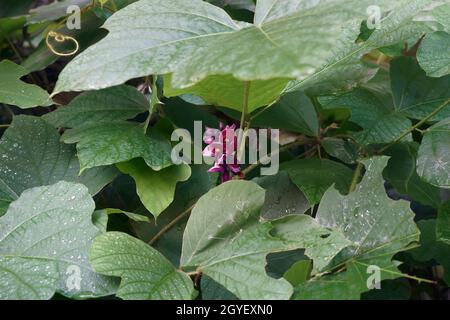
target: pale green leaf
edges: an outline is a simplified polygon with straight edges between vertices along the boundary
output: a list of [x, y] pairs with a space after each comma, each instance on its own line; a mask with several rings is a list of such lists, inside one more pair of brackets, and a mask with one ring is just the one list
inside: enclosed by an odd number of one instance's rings
[[[293, 288], [285, 279], [275, 279], [268, 276], [265, 271], [266, 255], [273, 252], [287, 251], [317, 245], [321, 248], [312, 248], [309, 252], [318, 256], [318, 261], [325, 252], [330, 255], [335, 254], [343, 248], [338, 245], [332, 246], [323, 235], [330, 235], [330, 231], [319, 226], [311, 217], [304, 215], [287, 216], [281, 219], [263, 223], [259, 223], [260, 211], [264, 204], [264, 190], [254, 183], [246, 181], [231, 181], [216, 187], [200, 198], [193, 210], [185, 229], [181, 261], [182, 266], [200, 268], [203, 274], [211, 278], [241, 299], [286, 299], [290, 297]], [[336, 234], [336, 238], [343, 239], [339, 243], [349, 244], [346, 240]], [[276, 235], [269, 234], [274, 227]], [[283, 233], [285, 229], [289, 229], [290, 233]]]
[[117, 166], [122, 172], [132, 176], [136, 183], [136, 190], [144, 206], [157, 218], [170, 204], [173, 200], [177, 182], [185, 181], [190, 177], [191, 173], [190, 167], [185, 164], [170, 166], [161, 170], [156, 171], [149, 167], [147, 165], [142, 159], [135, 159], [128, 162], [118, 163]]
[[[101, 232], [92, 224], [92, 215], [95, 205], [87, 189], [83, 185], [65, 182], [59, 182], [54, 185], [29, 189], [22, 194], [19, 199], [11, 204], [6, 214], [0, 218], [0, 299], [50, 299], [56, 291], [68, 297], [89, 297], [109, 295], [115, 293], [116, 283], [112, 279], [95, 274], [92, 270], [87, 258], [89, 248], [93, 239]], [[69, 267], [79, 270], [80, 281], [79, 286], [70, 279], [71, 275], [75, 276]]]
[[450, 74], [450, 34], [443, 32], [434, 32], [436, 33], [429, 34], [423, 39], [420, 47], [417, 53], [417, 58], [421, 67], [425, 70], [428, 76], [433, 77], [441, 77]]
[[393, 201], [386, 194], [382, 172], [388, 161], [388, 157], [377, 157], [364, 161], [366, 172], [363, 179], [354, 192], [346, 196], [341, 195], [336, 189], [330, 188], [325, 194], [319, 206], [316, 218], [317, 222], [324, 227], [334, 230], [340, 230], [352, 244], [341, 251], [323, 271], [329, 272], [338, 267], [345, 267], [346, 271], [324, 276], [319, 275], [296, 288], [295, 297], [299, 299], [358, 299], [361, 293], [370, 290], [366, 283], [370, 274], [368, 267], [372, 265], [378, 267], [380, 271], [380, 280], [397, 278], [403, 274], [396, 268], [396, 262], [391, 260], [394, 254], [410, 247], [412, 243], [419, 240], [419, 231], [414, 222], [414, 214], [409, 207], [409, 203], [403, 200]]
[[95, 238], [89, 253], [89, 259], [95, 271], [102, 274], [121, 278], [121, 283], [116, 295], [122, 299], [141, 300], [185, 300], [195, 298], [195, 291], [191, 279], [185, 274], [176, 270], [174, 266], [156, 250], [140, 240], [132, 237], [124, 233], [116, 232], [107, 232]]
[[[386, 0], [331, 0], [301, 3], [297, 0], [287, 0], [270, 10], [271, 1], [258, 1], [254, 25], [234, 22], [226, 12], [219, 8], [200, 0], [141, 0], [122, 9], [107, 20], [104, 27], [110, 31], [107, 37], [78, 56], [64, 69], [60, 75], [55, 91], [83, 90], [103, 88], [122, 83], [129, 79], [151, 74], [172, 74], [171, 86], [175, 88], [187, 88], [211, 75], [231, 75], [238, 80], [247, 81], [294, 78], [304, 79], [312, 75], [336, 55], [330, 48], [339, 47], [353, 43], [359, 34], [361, 21], [367, 17], [366, 10], [368, 5], [378, 4], [386, 11], [398, 5]], [[417, 9], [429, 1], [417, 0], [408, 6]], [[151, 14], [153, 20], [148, 24], [148, 18]], [[271, 11], [270, 15], [264, 15], [265, 10]]]
[[21, 77], [29, 73], [26, 69], [8, 60], [4, 60], [0, 62], [0, 103], [10, 104], [22, 108], [30, 108], [38, 106], [50, 106], [52, 103], [47, 92], [39, 87], [38, 86], [26, 83], [20, 80]]
[[140, 157], [144, 158], [147, 164], [157, 171], [172, 164], [170, 156], [171, 146], [166, 139], [155, 132], [149, 136], [145, 135], [143, 127], [137, 123], [122, 121], [124, 122], [116, 122], [85, 125], [66, 131], [61, 138], [64, 143], [77, 143], [77, 153], [81, 166], [82, 170], [89, 168], [123, 162]]

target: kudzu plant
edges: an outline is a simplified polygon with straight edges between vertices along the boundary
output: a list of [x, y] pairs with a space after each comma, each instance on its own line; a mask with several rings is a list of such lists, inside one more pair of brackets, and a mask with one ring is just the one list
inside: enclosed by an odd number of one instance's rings
[[[450, 298], [450, 1], [416, 0], [236, 0], [224, 1], [183, 0], [21, 1], [5, 0], [0, 5], [0, 299], [104, 298], [137, 299], [446, 299]], [[249, 161], [252, 150], [260, 158]], [[66, 10], [76, 4], [80, 10]]]

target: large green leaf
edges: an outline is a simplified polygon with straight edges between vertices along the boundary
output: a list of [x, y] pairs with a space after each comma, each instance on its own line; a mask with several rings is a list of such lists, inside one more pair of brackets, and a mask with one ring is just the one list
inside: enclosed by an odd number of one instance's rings
[[83, 125], [66, 131], [61, 138], [64, 143], [77, 143], [77, 154], [80, 160], [82, 170], [89, 168], [123, 162], [140, 157], [144, 158], [147, 164], [155, 170], [159, 170], [172, 164], [170, 156], [171, 146], [169, 142], [155, 131], [149, 136], [146, 135], [142, 126], [137, 123], [124, 121], [122, 122], [117, 122]]
[[428, 76], [433, 77], [441, 77], [450, 74], [450, 34], [443, 32], [434, 32], [436, 33], [429, 34], [424, 38], [419, 49], [417, 53], [417, 58], [419, 62], [421, 67], [425, 70]]
[[40, 118], [22, 115], [15, 117], [11, 125], [6, 131], [0, 141], [0, 215], [5, 212], [7, 207], [10, 202], [17, 199], [23, 191], [29, 188], [52, 184], [62, 180], [83, 183], [89, 188], [90, 193], [94, 195], [98, 192], [117, 175], [117, 169], [110, 167], [101, 167], [88, 170], [79, 176], [80, 166], [75, 154], [74, 148], [60, 143], [60, 136], [54, 128]]
[[446, 119], [429, 128], [424, 136], [418, 152], [417, 167], [417, 171], [418, 175], [431, 184], [440, 187], [450, 188], [450, 119]]
[[402, 144], [398, 144], [388, 149], [387, 154], [392, 156], [389, 160], [388, 164], [383, 173], [383, 174], [387, 181], [391, 183], [396, 190], [403, 195], [407, 195], [414, 200], [426, 205], [438, 208], [441, 203], [440, 189], [422, 180], [416, 172], [417, 151], [418, 147], [415, 143], [403, 143]]
[[[293, 291], [291, 286], [285, 279], [275, 279], [268, 276], [265, 271], [266, 255], [272, 252], [287, 251], [300, 248], [311, 247], [310, 254], [317, 257], [318, 262], [326, 251], [328, 255], [334, 255], [349, 243], [337, 232], [330, 236], [330, 231], [318, 225], [311, 217], [304, 215], [288, 216], [279, 220], [263, 223], [259, 222], [260, 211], [264, 203], [264, 190], [254, 183], [246, 181], [231, 181], [216, 187], [200, 198], [192, 212], [184, 232], [181, 264], [185, 267], [196, 267], [204, 274], [226, 288], [239, 298], [244, 299], [288, 299]], [[339, 240], [331, 244], [327, 238]], [[271, 235], [270, 231], [274, 228], [275, 235]]]
[[[92, 215], [95, 205], [86, 188], [82, 185], [62, 181], [50, 186], [33, 188], [26, 191], [16, 201], [11, 204], [7, 213], [0, 218], [0, 299], [50, 299], [56, 291], [69, 297], [87, 297], [109, 295], [115, 293], [116, 283], [112, 279], [96, 274], [92, 271], [87, 258], [89, 248], [93, 239], [101, 232], [92, 224]], [[76, 282], [70, 278], [79, 276], [80, 282], [78, 287]], [[72, 274], [73, 270], [78, 270], [79, 274]]]
[[107, 232], [95, 238], [89, 253], [89, 259], [95, 271], [102, 274], [121, 278], [120, 286], [117, 292], [117, 296], [123, 299], [144, 300], [185, 300], [195, 298], [195, 291], [191, 279], [185, 274], [175, 269], [173, 265], [156, 250], [140, 240], [132, 237], [124, 233], [116, 232]]
[[147, 111], [149, 107], [149, 103], [145, 97], [133, 87], [123, 85], [97, 91], [85, 92], [78, 96], [67, 105], [45, 115], [43, 118], [56, 127], [64, 127], [73, 128], [83, 125], [114, 121], [119, 120], [126, 120], [132, 118], [138, 114]]
[[319, 203], [324, 193], [331, 185], [335, 184], [338, 190], [346, 194], [350, 188], [351, 181], [353, 175], [353, 171], [344, 165], [327, 159], [322, 159], [314, 158], [312, 159], [293, 160], [281, 164], [280, 169], [287, 172], [291, 179], [304, 194], [310, 203], [311, 204]]
[[326, 64], [317, 70], [310, 76], [302, 80], [296, 81], [292, 81], [285, 91], [306, 90], [312, 94], [322, 94], [326, 92], [346, 91], [358, 84], [363, 84], [373, 77], [378, 70], [377, 66], [362, 62], [361, 58], [366, 54], [377, 48], [389, 46], [404, 42], [410, 39], [418, 39], [426, 32], [431, 31], [426, 25], [413, 20], [416, 15], [431, 1], [424, 0], [414, 1], [407, 0], [405, 1], [390, 1], [390, 3], [379, 3], [373, 0], [371, 4], [360, 0], [360, 4], [365, 3], [365, 9], [372, 5], [378, 5], [384, 11], [388, 11], [392, 9], [386, 16], [383, 16], [380, 22], [380, 28], [374, 30], [370, 36], [366, 41], [359, 41], [355, 43], [355, 36], [352, 30], [347, 29], [349, 41], [337, 41], [332, 45], [334, 54], [327, 60]]
[[190, 177], [191, 173], [190, 167], [185, 164], [170, 166], [161, 170], [156, 171], [149, 167], [147, 165], [143, 159], [135, 159], [130, 161], [117, 164], [117, 167], [124, 173], [131, 175], [134, 179], [136, 183], [136, 190], [144, 206], [156, 217], [168, 207], [173, 200], [177, 182], [185, 181]]
[[46, 91], [35, 85], [26, 83], [20, 80], [21, 77], [29, 73], [26, 69], [8, 60], [4, 60], [0, 62], [0, 103], [10, 104], [22, 108], [30, 108], [38, 106], [47, 106], [52, 104]]
[[[359, 34], [361, 21], [367, 18], [366, 9], [369, 5], [377, 4], [387, 11], [398, 5], [386, 0], [333, 0], [309, 1], [287, 0], [282, 2], [267, 0], [258, 1], [254, 24], [233, 21], [225, 11], [200, 0], [187, 1], [181, 0], [141, 0], [124, 8], [107, 20], [105, 26], [110, 32], [107, 37], [75, 58], [61, 73], [54, 92], [102, 88], [122, 83], [129, 79], [151, 74], [171, 74], [171, 86], [175, 88], [187, 88], [212, 75], [231, 75], [238, 80], [247, 81], [294, 78], [304, 79], [313, 74], [336, 55], [331, 49], [353, 43]], [[416, 0], [409, 7], [420, 7], [429, 2], [425, 0]], [[148, 24], [148, 16], [152, 16], [152, 21]]]
[[324, 276], [320, 274], [309, 281], [297, 287], [295, 297], [301, 299], [323, 298], [332, 299], [357, 299], [362, 292], [369, 290], [367, 283], [369, 266], [377, 266], [380, 271], [380, 280], [396, 278], [402, 275], [397, 268], [397, 263], [391, 260], [394, 254], [407, 248], [415, 241], [419, 241], [419, 231], [414, 222], [414, 213], [410, 210], [408, 201], [394, 201], [388, 198], [384, 189], [382, 173], [388, 161], [388, 157], [377, 157], [364, 161], [366, 171], [365, 176], [354, 192], [346, 196], [342, 196], [336, 189], [330, 188], [325, 194], [319, 206], [316, 219], [319, 224], [325, 227], [342, 231], [344, 235], [352, 244], [344, 249], [332, 259], [330, 264], [321, 272], [329, 272], [338, 267], [345, 267], [346, 271]]

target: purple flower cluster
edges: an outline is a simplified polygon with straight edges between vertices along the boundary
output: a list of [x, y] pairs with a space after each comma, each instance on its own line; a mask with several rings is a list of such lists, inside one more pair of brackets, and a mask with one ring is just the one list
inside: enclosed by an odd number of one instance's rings
[[203, 156], [214, 158], [215, 160], [213, 167], [208, 170], [208, 172], [219, 172], [221, 175], [221, 179], [222, 183], [231, 180], [234, 175], [238, 175], [242, 179], [242, 175], [240, 166], [237, 162], [237, 136], [235, 133], [236, 125], [234, 124], [230, 126], [228, 125], [225, 126], [220, 122], [220, 129], [206, 128], [204, 135], [203, 140], [207, 145], [203, 151]]

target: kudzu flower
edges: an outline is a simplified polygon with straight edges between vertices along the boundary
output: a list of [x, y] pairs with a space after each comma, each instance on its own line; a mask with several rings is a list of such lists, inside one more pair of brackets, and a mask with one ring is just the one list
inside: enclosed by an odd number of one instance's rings
[[220, 129], [206, 128], [204, 135], [203, 140], [207, 145], [202, 152], [204, 156], [213, 158], [215, 159], [214, 164], [207, 172], [217, 172], [221, 174], [221, 179], [222, 183], [231, 180], [234, 174], [242, 177], [240, 165], [237, 162], [237, 137], [235, 133], [236, 125], [234, 124], [230, 126], [220, 123]]

